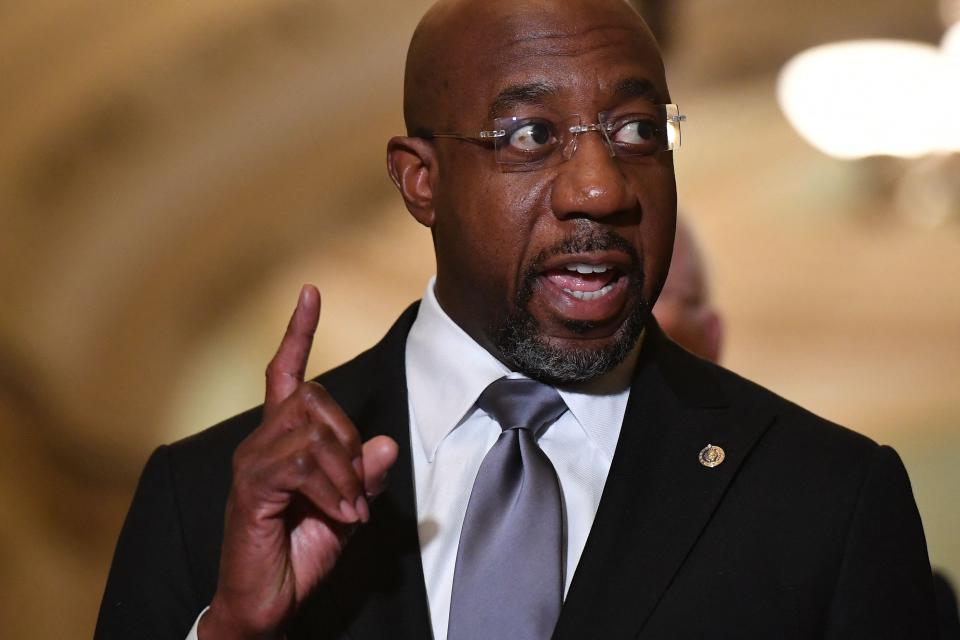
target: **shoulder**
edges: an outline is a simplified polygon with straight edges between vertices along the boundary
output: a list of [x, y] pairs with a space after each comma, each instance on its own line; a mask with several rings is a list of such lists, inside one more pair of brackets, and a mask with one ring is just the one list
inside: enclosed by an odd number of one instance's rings
[[750, 455], [749, 464], [764, 464], [796, 472], [797, 477], [828, 472], [837, 480], [847, 477], [853, 482], [862, 477], [876, 461], [895, 458], [898, 466], [900, 461], [890, 447], [883, 447], [867, 436], [820, 416], [764, 387], [720, 366], [703, 360], [687, 352], [675, 344], [665, 339], [656, 347], [662, 374], [683, 404], [712, 408], [733, 431], [763, 424], [764, 430]]
[[765, 437], [781, 442], [793, 451], [794, 455], [800, 455], [805, 451], [815, 451], [820, 457], [834, 450], [839, 455], [860, 457], [872, 455], [879, 446], [874, 440], [852, 429], [829, 420], [798, 404], [777, 394], [769, 389], [728, 370], [709, 364], [715, 368], [714, 374], [735, 409], [743, 413], [763, 413], [772, 415], [772, 423]]
[[744, 406], [745, 410], [768, 413], [771, 417], [770, 425], [757, 447], [754, 455], [769, 458], [771, 463], [795, 470], [802, 475], [829, 471], [836, 482], [845, 477], [856, 484], [877, 461], [896, 455], [890, 447], [883, 447], [869, 437], [823, 417], [753, 382], [722, 369], [717, 373], [731, 398]]
[[[727, 460], [714, 477], [727, 473], [730, 479], [695, 552], [709, 560], [711, 581], [725, 573], [733, 578], [719, 582], [735, 592], [741, 585], [763, 583], [798, 596], [789, 615], [831, 637], [930, 637], [926, 627], [931, 619], [932, 588], [921, 523], [905, 468], [894, 450], [820, 416], [739, 375], [700, 359], [665, 341], [659, 347], [656, 364], [681, 409], [675, 413], [682, 418], [693, 415], [703, 423], [704, 440], [727, 449]], [[736, 581], [736, 575], [750, 575], [750, 581]]]
[[876, 523], [884, 518], [914, 525], [918, 519], [907, 472], [896, 451], [850, 429], [822, 417], [741, 376], [716, 365], [701, 360], [673, 345], [666, 345], [662, 359], [665, 378], [683, 376], [682, 382], [671, 381], [672, 387], [711, 407], [699, 410], [710, 415], [708, 430], [712, 443], [729, 449], [728, 456], [740, 461], [725, 504], [759, 528], [778, 524], [769, 534], [783, 538], [787, 530], [807, 547], [839, 557], [838, 541], [849, 540], [855, 521]]

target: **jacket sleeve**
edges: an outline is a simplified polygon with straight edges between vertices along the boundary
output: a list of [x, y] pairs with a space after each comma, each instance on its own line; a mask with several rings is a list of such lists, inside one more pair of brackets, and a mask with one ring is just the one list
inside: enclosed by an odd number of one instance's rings
[[826, 637], [830, 639], [924, 639], [937, 637], [935, 604], [930, 566], [920, 518], [906, 471], [896, 452], [888, 447], [878, 447], [864, 480], [846, 538], [844, 554], [831, 605]]
[[166, 447], [160, 447], [151, 456], [142, 474], [117, 544], [95, 630], [95, 640], [116, 640], [136, 638], [183, 640], [206, 603], [198, 603], [187, 555], [179, 504], [171, 475]]

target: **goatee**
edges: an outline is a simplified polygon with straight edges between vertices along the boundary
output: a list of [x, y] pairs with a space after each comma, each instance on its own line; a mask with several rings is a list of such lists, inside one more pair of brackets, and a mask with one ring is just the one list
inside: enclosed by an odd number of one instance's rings
[[[651, 307], [642, 294], [644, 277], [642, 262], [635, 248], [614, 231], [595, 228], [584, 228], [537, 255], [525, 270], [513, 307], [514, 311], [490, 331], [494, 344], [503, 358], [517, 370], [532, 378], [552, 384], [566, 384], [588, 381], [609, 372], [626, 358], [637, 343]], [[537, 286], [541, 286], [539, 278], [546, 260], [557, 255], [602, 251], [619, 250], [629, 255], [631, 264], [630, 271], [622, 276], [628, 277], [628, 300], [634, 301], [627, 317], [610, 342], [602, 348], [583, 348], [553, 344], [543, 335], [543, 331], [535, 317], [527, 309]], [[592, 322], [568, 321], [563, 324], [568, 330], [582, 334], [594, 329]]]

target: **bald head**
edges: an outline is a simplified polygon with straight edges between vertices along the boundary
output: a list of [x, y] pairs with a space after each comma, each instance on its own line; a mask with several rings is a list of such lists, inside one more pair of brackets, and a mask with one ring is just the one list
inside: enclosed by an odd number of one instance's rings
[[[672, 152], [656, 148], [667, 127], [665, 104], [670, 103], [660, 52], [644, 21], [622, 0], [441, 0], [420, 22], [409, 48], [405, 88], [405, 116], [409, 135], [396, 137], [388, 143], [388, 169], [414, 219], [431, 229], [437, 262], [436, 297], [449, 316], [477, 342], [509, 366], [536, 379], [557, 383], [590, 380], [618, 365], [635, 346], [666, 273], [673, 240], [676, 193]], [[609, 122], [609, 128], [586, 127], [582, 132], [565, 124], [579, 118], [583, 124]], [[600, 267], [592, 276], [576, 275], [584, 264]]]
[[672, 339], [688, 350], [706, 359], [716, 362], [719, 358], [722, 345], [722, 322], [711, 300], [705, 263], [699, 246], [689, 224], [678, 216], [675, 242], [669, 274], [654, 310], [654, 314], [662, 328]]
[[563, 55], [577, 48], [577, 37], [590, 30], [615, 25], [620, 34], [611, 34], [611, 40], [626, 34], [642, 44], [658, 62], [658, 75], [665, 95], [666, 86], [658, 47], [649, 28], [634, 8], [624, 0], [566, 0], [560, 3], [544, 0], [438, 0], [423, 17], [415, 30], [408, 52], [405, 75], [404, 114], [408, 135], [452, 128], [451, 115], [460, 112], [462, 104], [483, 94], [483, 82], [493, 72], [529, 55], [542, 55], [544, 47], [552, 48], [554, 55]]

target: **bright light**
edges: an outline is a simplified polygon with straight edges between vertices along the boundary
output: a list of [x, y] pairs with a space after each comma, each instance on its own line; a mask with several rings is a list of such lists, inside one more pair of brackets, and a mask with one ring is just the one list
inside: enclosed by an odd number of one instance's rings
[[944, 147], [953, 151], [960, 151], [960, 21], [953, 24], [946, 32], [941, 42], [941, 48], [946, 79], [944, 84], [945, 98], [945, 108], [948, 112], [949, 123], [944, 132]]
[[941, 48], [944, 54], [955, 64], [960, 64], [960, 22], [956, 22], [947, 30], [941, 42]]
[[960, 65], [951, 62], [943, 50], [928, 44], [891, 40], [862, 40], [823, 45], [801, 53], [788, 62], [781, 72], [778, 84], [778, 99], [789, 121], [810, 144], [829, 155], [851, 159], [875, 155], [917, 157], [939, 152], [960, 151]]

